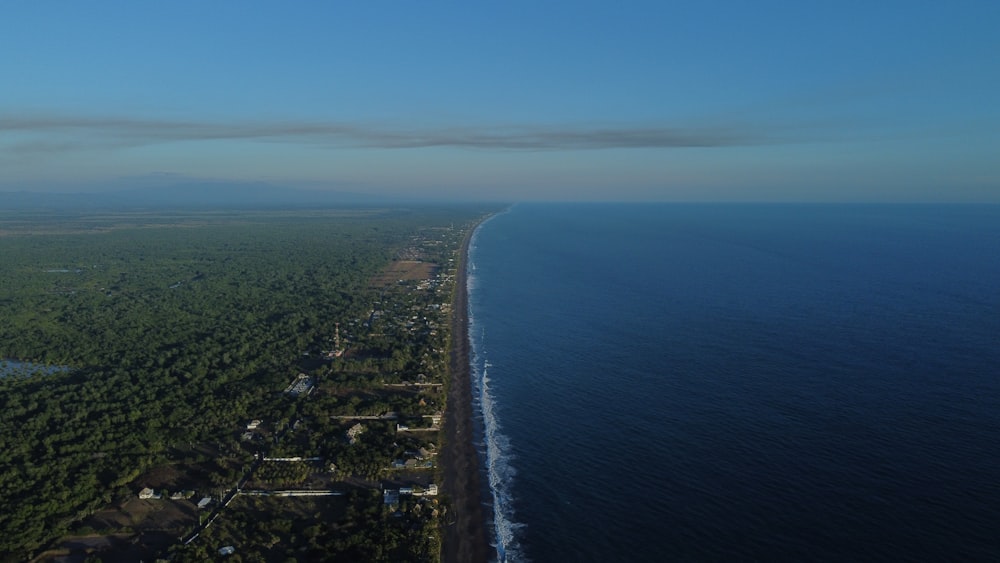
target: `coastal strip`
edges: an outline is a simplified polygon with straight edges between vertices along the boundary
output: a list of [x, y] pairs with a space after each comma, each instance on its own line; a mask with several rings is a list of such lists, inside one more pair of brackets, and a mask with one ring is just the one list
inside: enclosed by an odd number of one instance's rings
[[451, 498], [451, 513], [443, 530], [442, 563], [484, 563], [491, 559], [492, 551], [488, 539], [481, 487], [478, 455], [474, 443], [468, 307], [467, 262], [471, 237], [480, 223], [466, 233], [460, 251], [451, 317], [450, 383], [444, 422], [445, 441], [441, 454], [443, 473], [442, 491]]

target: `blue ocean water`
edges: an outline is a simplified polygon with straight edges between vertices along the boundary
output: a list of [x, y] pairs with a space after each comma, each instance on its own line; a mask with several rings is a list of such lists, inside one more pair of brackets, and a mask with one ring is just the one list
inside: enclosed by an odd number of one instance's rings
[[474, 237], [469, 263], [472, 359], [485, 429], [483, 448], [493, 500], [499, 558], [515, 561], [1000, 561], [1000, 206], [596, 205], [520, 204], [482, 224]]

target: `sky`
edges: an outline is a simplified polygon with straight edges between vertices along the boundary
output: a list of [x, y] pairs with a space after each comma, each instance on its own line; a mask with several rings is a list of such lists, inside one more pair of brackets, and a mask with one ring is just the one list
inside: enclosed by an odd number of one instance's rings
[[9, 0], [0, 7], [0, 191], [96, 192], [172, 181], [259, 182], [291, 188], [430, 198], [492, 200], [1000, 202], [1000, 3], [992, 1], [669, 1], [426, 1], [262, 2], [246, 0], [139, 2]]

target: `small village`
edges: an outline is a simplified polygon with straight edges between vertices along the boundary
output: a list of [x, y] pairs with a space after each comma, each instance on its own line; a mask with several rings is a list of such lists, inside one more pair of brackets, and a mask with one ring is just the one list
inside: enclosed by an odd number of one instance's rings
[[177, 561], [200, 561], [204, 557], [249, 561], [266, 560], [253, 555], [261, 550], [254, 531], [241, 524], [246, 514], [267, 510], [279, 521], [286, 509], [305, 524], [332, 514], [379, 513], [374, 523], [360, 524], [403, 538], [418, 537], [416, 551], [433, 559], [440, 550], [440, 526], [448, 508], [439, 497], [440, 472], [436, 461], [440, 440], [448, 357], [448, 320], [455, 277], [455, 256], [462, 232], [458, 229], [438, 229], [412, 241], [371, 284], [375, 298], [366, 317], [332, 320], [329, 338], [301, 350], [282, 386], [273, 389], [272, 409], [252, 413], [232, 429], [232, 434], [209, 444], [191, 444], [177, 461], [135, 477], [128, 494], [120, 493], [109, 506], [86, 519], [80, 537], [69, 537], [36, 561], [73, 561], [76, 554], [121, 553]]

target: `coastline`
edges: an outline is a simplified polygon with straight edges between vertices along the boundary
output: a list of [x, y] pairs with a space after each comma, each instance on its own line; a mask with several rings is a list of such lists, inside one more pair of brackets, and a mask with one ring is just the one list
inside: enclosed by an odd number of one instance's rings
[[492, 559], [492, 550], [488, 537], [480, 481], [479, 459], [473, 440], [473, 418], [468, 307], [467, 266], [468, 251], [472, 236], [482, 220], [466, 233], [460, 252], [455, 281], [455, 289], [450, 322], [451, 327], [450, 378], [444, 424], [445, 441], [441, 454], [443, 470], [442, 490], [451, 500], [449, 523], [444, 526], [441, 559], [445, 563], [484, 563]]

